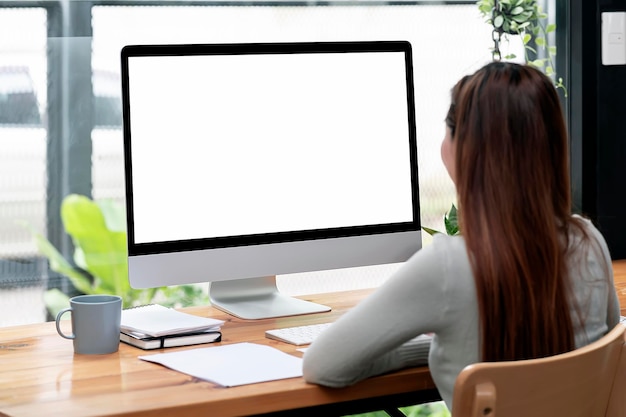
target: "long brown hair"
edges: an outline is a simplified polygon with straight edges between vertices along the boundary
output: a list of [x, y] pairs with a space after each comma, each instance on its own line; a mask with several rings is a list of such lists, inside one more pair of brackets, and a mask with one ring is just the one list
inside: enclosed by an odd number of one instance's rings
[[575, 344], [570, 308], [571, 288], [567, 274], [568, 229], [573, 225], [581, 230], [580, 222], [571, 216], [571, 202], [567, 132], [558, 95], [550, 79], [532, 67], [511, 63], [493, 62], [460, 81], [452, 91], [452, 102], [446, 121], [456, 145], [456, 179], [461, 228], [472, 264], [477, 293], [482, 336], [482, 359], [486, 361], [511, 360], [543, 357], [571, 350]]

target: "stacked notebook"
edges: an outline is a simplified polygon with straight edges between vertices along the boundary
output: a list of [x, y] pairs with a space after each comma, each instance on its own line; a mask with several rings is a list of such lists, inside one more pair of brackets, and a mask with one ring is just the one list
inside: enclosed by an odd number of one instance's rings
[[224, 321], [211, 318], [201, 317], [186, 313], [157, 304], [151, 304], [122, 310], [120, 341], [146, 350], [217, 342], [221, 340], [221, 327]]

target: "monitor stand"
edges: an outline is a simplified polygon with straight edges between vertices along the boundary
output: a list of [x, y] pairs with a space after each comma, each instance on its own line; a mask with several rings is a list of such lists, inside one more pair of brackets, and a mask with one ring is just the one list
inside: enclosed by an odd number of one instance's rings
[[275, 276], [254, 278], [210, 282], [209, 293], [212, 305], [217, 308], [241, 319], [260, 319], [309, 314], [330, 311], [330, 307], [295, 298], [281, 294], [277, 288]]

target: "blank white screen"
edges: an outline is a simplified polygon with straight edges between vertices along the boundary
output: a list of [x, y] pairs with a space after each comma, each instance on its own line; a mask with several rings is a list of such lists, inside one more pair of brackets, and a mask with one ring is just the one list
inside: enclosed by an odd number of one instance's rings
[[413, 221], [406, 84], [404, 54], [400, 52], [134, 57], [129, 58], [129, 94], [135, 243], [143, 243], [408, 222]]

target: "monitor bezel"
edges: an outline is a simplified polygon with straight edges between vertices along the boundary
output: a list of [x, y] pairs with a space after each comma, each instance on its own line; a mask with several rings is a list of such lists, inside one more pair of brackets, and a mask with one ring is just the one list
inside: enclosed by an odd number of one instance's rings
[[[230, 248], [248, 246], [278, 244], [303, 241], [356, 237], [366, 235], [382, 235], [405, 232], [417, 232], [421, 231], [419, 191], [417, 161], [416, 126], [412, 56], [411, 44], [407, 41], [349, 41], [345, 42], [294, 42], [260, 43], [149, 45], [127, 45], [121, 51], [121, 70], [126, 203], [128, 256], [150, 255], [177, 252]], [[129, 93], [129, 59], [136, 57], [200, 55], [280, 54], [317, 53], [358, 53], [361, 52], [400, 52], [404, 54], [407, 92], [407, 120], [412, 196], [412, 221], [388, 224], [381, 224], [269, 233], [249, 235], [141, 243], [135, 243], [132, 172], [131, 125], [132, 118]]]

